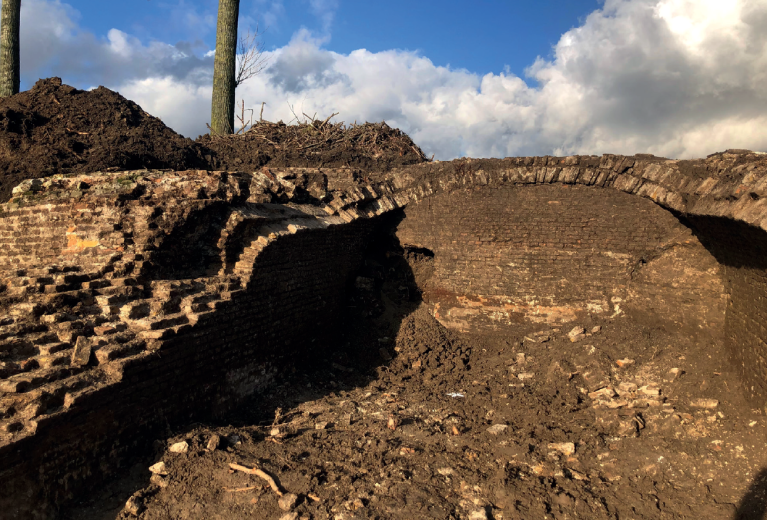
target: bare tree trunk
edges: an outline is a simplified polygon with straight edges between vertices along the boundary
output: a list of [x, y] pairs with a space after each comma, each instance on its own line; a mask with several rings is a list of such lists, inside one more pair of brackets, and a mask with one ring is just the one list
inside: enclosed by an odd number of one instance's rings
[[236, 80], [235, 75], [239, 5], [240, 0], [219, 0], [216, 43], [214, 66], [214, 76], [212, 100], [211, 125], [211, 133], [220, 135], [233, 133], [234, 123], [235, 94]]
[[20, 88], [20, 45], [19, 41], [20, 19], [20, 8], [21, 0], [2, 0], [2, 7], [0, 11], [0, 97], [6, 97], [18, 93]]

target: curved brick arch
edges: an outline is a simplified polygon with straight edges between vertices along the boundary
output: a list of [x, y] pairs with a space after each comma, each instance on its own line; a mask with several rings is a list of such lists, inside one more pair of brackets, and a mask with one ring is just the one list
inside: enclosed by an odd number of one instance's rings
[[[393, 176], [394, 198], [412, 219], [421, 219], [439, 227], [441, 219], [454, 232], [468, 233], [475, 240], [462, 252], [443, 244], [456, 236], [434, 238], [435, 233], [408, 229], [407, 218], [400, 239], [432, 249], [442, 244], [442, 253], [460, 257], [463, 262], [444, 262], [441, 273], [449, 282], [436, 285], [434, 309], [446, 325], [471, 331], [473, 319], [480, 313], [496, 324], [516, 312], [529, 318], [536, 313], [574, 320], [578, 316], [569, 303], [561, 304], [552, 296], [548, 305], [531, 295], [547, 287], [541, 279], [554, 276], [555, 269], [535, 269], [543, 254], [529, 253], [530, 241], [517, 241], [518, 248], [526, 248], [531, 265], [508, 269], [502, 262], [517, 258], [500, 248], [484, 256], [476, 251], [489, 250], [481, 235], [482, 224], [462, 230], [456, 214], [491, 212], [503, 207], [481, 194], [502, 191], [508, 205], [519, 205], [538, 197], [540, 218], [549, 219], [545, 225], [556, 225], [562, 216], [601, 219], [603, 227], [616, 226], [627, 239], [620, 252], [606, 250], [602, 253], [628, 256], [641, 267], [649, 256], [672, 276], [696, 273], [681, 282], [687, 292], [675, 299], [671, 292], [658, 293], [651, 287], [666, 282], [659, 278], [645, 280], [644, 294], [633, 293], [634, 299], [649, 307], [664, 299], [672, 303], [657, 310], [672, 314], [676, 310], [700, 318], [698, 324], [716, 339], [724, 341], [744, 381], [746, 392], [760, 405], [767, 397], [767, 330], [761, 325], [767, 317], [767, 259], [767, 166], [761, 154], [736, 152], [717, 154], [701, 161], [672, 161], [644, 156], [565, 157], [516, 158], [501, 160], [466, 160], [409, 167]], [[562, 201], [575, 200], [575, 192], [591, 191], [592, 209], [573, 206], [553, 220], [546, 206], [545, 191], [561, 193], [569, 185], [570, 193]], [[619, 262], [604, 262], [587, 274], [610, 272], [610, 276], [628, 276], [636, 288], [637, 270], [629, 265], [623, 273]], [[491, 280], [480, 288], [487, 292], [479, 294], [477, 284], [456, 274], [479, 266], [479, 277]], [[563, 284], [571, 282], [569, 290], [587, 285], [576, 270], [561, 278]], [[613, 214], [612, 224], [598, 207], [608, 199], [624, 210]], [[444, 301], [445, 293], [464, 301], [448, 310]], [[504, 273], [494, 277], [492, 270], [482, 271], [483, 262]], [[521, 272], [541, 278], [537, 281], [521, 280]], [[625, 308], [627, 290], [615, 297]], [[593, 257], [580, 259], [580, 268], [594, 262]], [[551, 252], [545, 262], [562, 261]], [[584, 307], [600, 303], [584, 297]], [[608, 231], [602, 229], [600, 237], [613, 240]], [[517, 278], [499, 292], [508, 278]], [[695, 302], [682, 310], [684, 301]], [[529, 306], [518, 295], [534, 302]], [[521, 234], [535, 232], [530, 229], [522, 229]], [[572, 257], [561, 265], [572, 265]], [[513, 195], [527, 189], [525, 196]], [[473, 197], [466, 211], [467, 197]], [[633, 211], [636, 224], [630, 222]], [[647, 225], [654, 218], [656, 226]], [[639, 273], [640, 278], [652, 268]]]
[[592, 156], [510, 158], [501, 160], [488, 159], [455, 161], [414, 166], [395, 171], [389, 177], [400, 205], [419, 201], [436, 193], [479, 186], [560, 184], [572, 184], [610, 188], [649, 199], [667, 209], [691, 215], [729, 218], [767, 230], [767, 163], [761, 154], [723, 153], [698, 161], [676, 161], [644, 156], [630, 157], [616, 155]]

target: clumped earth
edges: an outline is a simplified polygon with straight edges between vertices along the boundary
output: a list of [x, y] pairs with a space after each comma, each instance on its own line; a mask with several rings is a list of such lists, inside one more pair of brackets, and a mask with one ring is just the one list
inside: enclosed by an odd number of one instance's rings
[[[157, 441], [155, 456], [135, 466], [130, 475], [80, 504], [64, 517], [82, 519], [220, 519], [251, 518], [283, 520], [441, 519], [761, 519], [767, 507], [760, 470], [767, 461], [762, 449], [764, 418], [760, 410], [751, 410], [741, 396], [735, 374], [719, 362], [726, 355], [715, 342], [705, 343], [625, 317], [581, 322], [582, 330], [530, 323], [496, 336], [463, 335], [443, 328], [402, 277], [381, 283], [363, 283], [349, 301], [348, 329], [333, 349], [291, 369], [275, 389], [245, 405], [224, 424], [195, 424]], [[370, 274], [396, 272], [398, 258], [393, 257]], [[261, 470], [270, 481], [246, 470]]]
[[427, 158], [407, 135], [382, 123], [347, 126], [319, 120], [293, 125], [260, 121], [244, 134], [224, 137], [201, 136], [196, 141], [180, 136], [159, 119], [146, 113], [139, 105], [104, 87], [85, 92], [64, 84], [59, 77], [39, 80], [32, 89], [0, 100], [0, 201], [8, 201], [12, 188], [24, 180], [62, 173], [88, 173], [98, 171], [150, 168], [161, 169], [254, 170], [264, 166], [342, 167], [364, 168], [368, 171], [385, 171], [393, 167], [422, 162]]

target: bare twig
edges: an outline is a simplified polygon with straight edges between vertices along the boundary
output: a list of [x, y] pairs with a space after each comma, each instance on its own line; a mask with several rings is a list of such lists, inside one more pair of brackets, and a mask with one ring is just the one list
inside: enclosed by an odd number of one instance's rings
[[256, 486], [250, 486], [242, 488], [225, 488], [224, 487], [225, 491], [232, 492], [241, 492], [259, 489], [263, 487], [260, 485]]
[[238, 46], [235, 87], [239, 86], [244, 82], [263, 71], [266, 66], [267, 58], [263, 56], [263, 42], [258, 40], [259, 34], [258, 25], [252, 34], [249, 28], [247, 33], [239, 39]]
[[[294, 110], [294, 107], [289, 104], [291, 103], [287, 102], [288, 105], [291, 112], [294, 116], [294, 120], [298, 123], [300, 124], [300, 121], [297, 115]], [[293, 120], [292, 120], [288, 123], [290, 124]]]
[[258, 476], [267, 482], [272, 490], [279, 496], [283, 496], [283, 493], [272, 477], [263, 471], [257, 468], [249, 468], [234, 463], [230, 463], [230, 467], [231, 469]]
[[241, 105], [241, 115], [236, 117], [239, 119], [241, 126], [239, 130], [234, 134], [237, 135], [246, 132], [248, 128], [248, 126], [253, 127], [253, 115], [254, 111], [252, 109], [248, 109], [251, 113], [250, 119], [248, 123], [245, 122], [244, 117], [244, 112], [247, 110], [244, 108], [245, 104], [243, 99]]

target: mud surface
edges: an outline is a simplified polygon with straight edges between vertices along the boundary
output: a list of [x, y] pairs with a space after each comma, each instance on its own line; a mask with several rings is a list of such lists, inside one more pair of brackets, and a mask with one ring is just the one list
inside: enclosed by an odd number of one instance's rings
[[0, 100], [0, 202], [10, 199], [12, 188], [24, 180], [57, 174], [149, 168], [163, 169], [254, 170], [266, 165], [279, 166], [332, 167], [345, 166], [383, 172], [393, 167], [422, 162], [427, 159], [407, 135], [382, 123], [346, 126], [323, 121], [313, 121], [295, 125], [261, 122], [242, 135], [212, 138], [207, 135], [193, 141], [176, 133], [157, 118], [143, 111], [139, 105], [104, 87], [89, 91], [78, 90], [61, 82], [60, 77], [39, 80], [32, 89]]
[[[401, 281], [384, 285], [380, 295], [360, 290], [350, 301], [349, 329], [332, 354], [319, 353], [305, 365], [299, 364], [270, 394], [258, 397], [238, 411], [226, 425], [196, 424], [156, 442], [156, 456], [137, 465], [127, 477], [84, 501], [63, 517], [83, 519], [232, 519], [236, 518], [291, 519], [609, 519], [762, 518], [767, 506], [764, 495], [764, 415], [748, 408], [717, 344], [702, 342], [626, 317], [583, 323], [585, 334], [573, 343], [570, 328], [524, 325], [495, 337], [463, 337], [442, 327], [423, 306], [416, 306]], [[231, 468], [231, 464], [260, 469], [273, 477], [280, 492], [296, 494], [295, 504], [287, 504], [261, 477]], [[153, 476], [147, 467], [161, 461], [165, 469]], [[176, 442], [189, 446], [184, 454], [169, 450]], [[136, 516], [123, 507], [129, 498]]]

